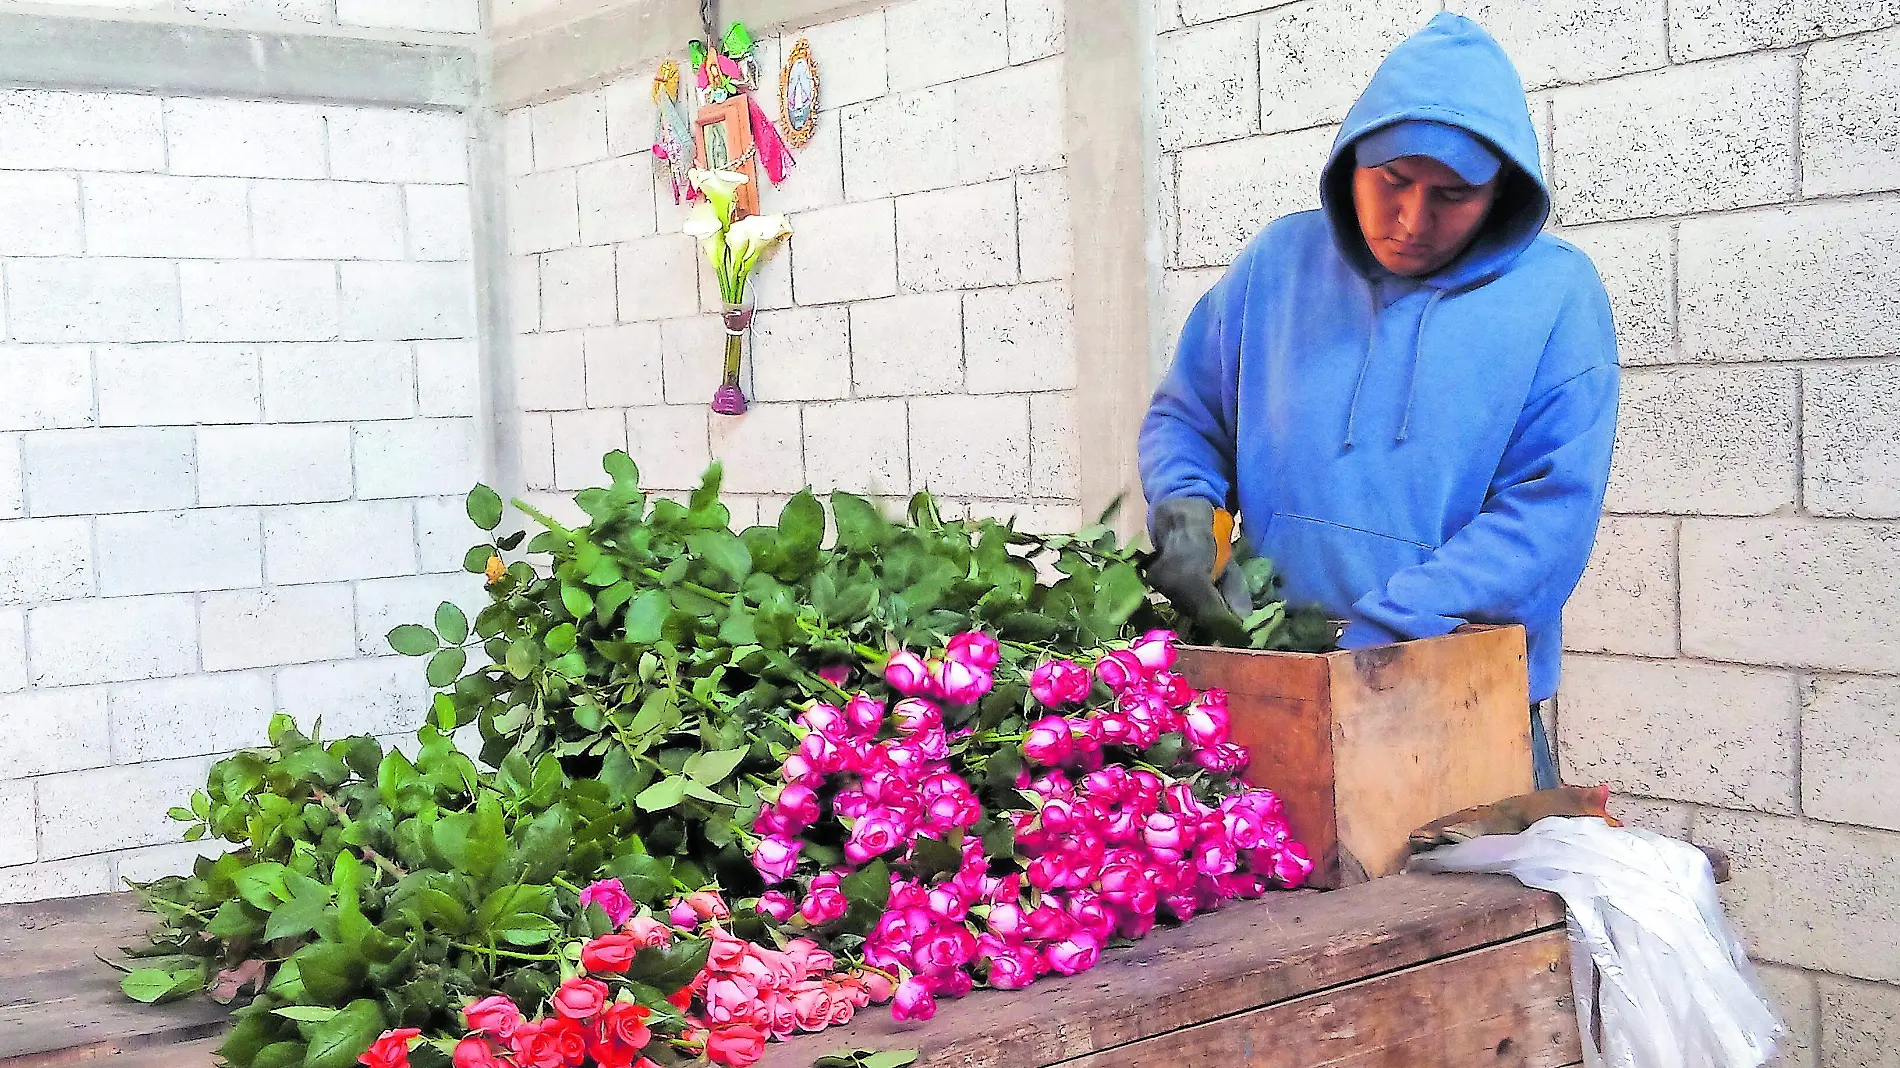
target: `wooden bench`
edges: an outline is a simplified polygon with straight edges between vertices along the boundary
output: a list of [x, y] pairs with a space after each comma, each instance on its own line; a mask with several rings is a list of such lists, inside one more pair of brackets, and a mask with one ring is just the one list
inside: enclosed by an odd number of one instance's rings
[[[1215, 913], [1117, 952], [1084, 976], [1040, 982], [1026, 993], [985, 992], [943, 1005], [935, 1022], [900, 1028], [883, 1009], [870, 1010], [851, 1026], [771, 1046], [760, 1068], [806, 1068], [819, 1056], [841, 1049], [919, 1049], [922, 1068], [1160, 1068], [1164, 1066], [1463, 1068], [1474, 1065], [1557, 1068], [1581, 1062], [1560, 901], [1507, 879], [1487, 876], [1398, 876], [1330, 893], [1282, 894]], [[206, 1068], [213, 1063], [225, 1012], [202, 997], [152, 1009], [122, 998], [115, 973], [93, 956], [141, 941], [152, 920], [124, 894], [0, 907], [0, 1067], [19, 1068], [102, 1062], [118, 1068]]]

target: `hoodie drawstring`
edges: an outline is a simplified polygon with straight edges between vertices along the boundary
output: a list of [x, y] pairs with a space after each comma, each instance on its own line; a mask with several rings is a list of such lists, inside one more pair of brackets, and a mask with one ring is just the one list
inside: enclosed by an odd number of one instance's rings
[[1369, 314], [1368, 338], [1362, 357], [1362, 361], [1349, 404], [1348, 417], [1342, 447], [1349, 450], [1355, 445], [1355, 426], [1361, 394], [1376, 345], [1379, 314], [1376, 282], [1371, 282], [1366, 289]]
[[1419, 375], [1419, 366], [1422, 360], [1422, 343], [1427, 321], [1436, 305], [1445, 295], [1446, 290], [1434, 289], [1421, 315], [1413, 343], [1412, 361], [1409, 374], [1405, 406], [1400, 426], [1394, 443], [1401, 443], [1407, 440], [1409, 433], [1409, 426], [1413, 411]]

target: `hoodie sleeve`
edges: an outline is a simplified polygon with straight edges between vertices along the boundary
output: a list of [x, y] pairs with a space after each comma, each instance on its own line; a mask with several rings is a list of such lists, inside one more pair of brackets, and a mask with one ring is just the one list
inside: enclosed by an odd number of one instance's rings
[[1602, 510], [1615, 436], [1619, 376], [1613, 323], [1606, 295], [1595, 279], [1559, 316], [1545, 354], [1546, 366], [1583, 368], [1537, 394], [1526, 404], [1480, 513], [1424, 562], [1400, 571], [1354, 604], [1341, 645], [1351, 648], [1443, 635], [1466, 623], [1535, 623], [1557, 620], [1589, 559]]
[[1138, 436], [1139, 463], [1144, 493], [1151, 506], [1171, 498], [1196, 497], [1230, 509], [1236, 466], [1235, 422], [1239, 347], [1238, 324], [1240, 316], [1233, 294], [1242, 288], [1235, 279], [1243, 269], [1238, 262], [1199, 302], [1185, 323], [1172, 365], [1154, 395]]

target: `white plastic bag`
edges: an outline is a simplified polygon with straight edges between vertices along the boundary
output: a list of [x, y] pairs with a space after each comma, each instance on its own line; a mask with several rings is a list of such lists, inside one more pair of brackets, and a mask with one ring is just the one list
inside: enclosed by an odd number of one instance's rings
[[1597, 1068], [1757, 1068], [1773, 1056], [1776, 1038], [1785, 1032], [1757, 993], [1747, 956], [1724, 918], [1707, 858], [1694, 846], [1638, 829], [1609, 827], [1601, 818], [1550, 817], [1519, 834], [1486, 836], [1413, 857], [1409, 871], [1507, 873], [1527, 886], [1557, 893], [1566, 901], [1576, 1004], [1587, 1066]]

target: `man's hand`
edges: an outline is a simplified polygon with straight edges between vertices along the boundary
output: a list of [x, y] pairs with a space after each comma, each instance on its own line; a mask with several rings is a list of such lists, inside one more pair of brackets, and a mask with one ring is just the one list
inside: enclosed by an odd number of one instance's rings
[[1231, 625], [1252, 612], [1245, 574], [1229, 560], [1229, 551], [1216, 536], [1215, 510], [1211, 502], [1193, 497], [1164, 500], [1155, 507], [1151, 535], [1158, 554], [1146, 570], [1148, 582], [1189, 618], [1198, 622], [1223, 621]]

